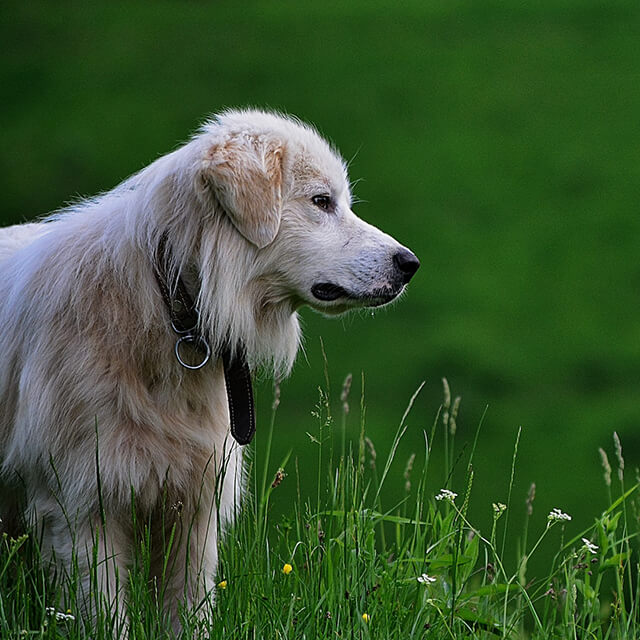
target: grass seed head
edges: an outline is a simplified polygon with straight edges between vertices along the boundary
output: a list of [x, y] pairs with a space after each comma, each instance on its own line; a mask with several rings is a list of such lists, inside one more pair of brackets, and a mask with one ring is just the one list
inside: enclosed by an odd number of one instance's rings
[[412, 453], [409, 458], [406, 465], [403, 476], [405, 480], [405, 491], [410, 494], [411, 488], [411, 475], [416, 455]]
[[272, 410], [275, 411], [278, 407], [280, 403], [280, 399], [281, 391], [279, 382], [276, 382], [274, 386], [274, 397], [272, 405]]
[[605, 484], [607, 487], [611, 487], [611, 480], [612, 470], [609, 462], [608, 457], [604, 449], [600, 447], [599, 452], [601, 459], [601, 463], [604, 471], [603, 475]]
[[279, 468], [276, 473], [274, 477], [274, 479], [271, 485], [272, 488], [277, 488], [281, 483], [287, 475], [284, 470], [285, 469]]
[[349, 408], [348, 399], [352, 382], [352, 375], [350, 372], [346, 377], [344, 381], [341, 396], [341, 400], [344, 414], [349, 414]]
[[443, 413], [442, 417], [444, 426], [448, 428], [449, 416], [449, 411], [451, 404], [451, 396], [449, 384], [446, 378], [442, 378], [444, 398], [443, 403]]
[[506, 511], [507, 507], [505, 504], [499, 502], [497, 503], [493, 503], [494, 520], [497, 521], [503, 514]]
[[455, 436], [457, 429], [457, 423], [456, 421], [458, 413], [461, 400], [461, 396], [457, 396], [454, 401], [448, 423], [449, 431], [450, 435]]
[[376, 469], [376, 462], [377, 454], [374, 445], [372, 441], [369, 437], [365, 436], [364, 440], [370, 455], [370, 465], [372, 469]]
[[617, 433], [618, 432], [614, 432], [613, 436], [616, 456], [618, 461], [618, 476], [621, 483], [623, 482], [624, 476], [624, 461], [621, 442]]
[[536, 491], [536, 483], [531, 483], [526, 501], [527, 513], [528, 516], [531, 516], [533, 512], [533, 503], [535, 499]]

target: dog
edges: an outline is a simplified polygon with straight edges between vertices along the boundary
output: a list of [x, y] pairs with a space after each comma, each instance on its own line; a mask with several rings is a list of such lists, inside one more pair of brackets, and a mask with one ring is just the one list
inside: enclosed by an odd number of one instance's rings
[[[310, 126], [290, 116], [256, 110], [228, 110], [207, 121], [187, 144], [160, 158], [107, 193], [73, 205], [39, 222], [5, 228], [0, 234], [0, 353], [0, 514], [8, 530], [24, 521], [36, 526], [45, 558], [51, 557], [61, 572], [77, 563], [84, 611], [95, 587], [120, 613], [125, 610], [126, 578], [136, 542], [131, 503], [139, 521], [149, 525], [152, 549], [158, 549], [176, 524], [190, 528], [170, 550], [172, 571], [165, 571], [164, 604], [174, 626], [178, 624], [178, 603], [192, 606], [213, 595], [219, 530], [232, 519], [243, 489], [242, 446], [252, 438], [254, 424], [250, 371], [265, 367], [277, 377], [290, 372], [301, 339], [297, 309], [305, 304], [326, 315], [387, 304], [401, 293], [420, 265], [414, 253], [353, 214], [346, 165], [336, 150]], [[162, 548], [151, 570], [161, 575]]]

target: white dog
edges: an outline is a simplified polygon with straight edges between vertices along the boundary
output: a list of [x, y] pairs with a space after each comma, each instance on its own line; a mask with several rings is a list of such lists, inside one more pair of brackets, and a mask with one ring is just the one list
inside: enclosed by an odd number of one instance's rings
[[[382, 305], [397, 297], [420, 265], [416, 257], [392, 238], [356, 217], [350, 208], [351, 196], [344, 161], [313, 129], [292, 118], [258, 111], [228, 111], [207, 122], [189, 143], [161, 158], [109, 192], [71, 207], [42, 222], [10, 227], [0, 232], [0, 464], [0, 515], [9, 526], [23, 520], [39, 525], [44, 551], [51, 550], [59, 568], [79, 562], [85, 600], [96, 586], [109, 602], [124, 610], [122, 593], [136, 538], [131, 516], [132, 496], [138, 522], [151, 523], [152, 547], [162, 557], [161, 543], [172, 526], [189, 528], [172, 551], [172, 567], [164, 587], [165, 603], [175, 625], [179, 600], [191, 605], [212, 593], [217, 561], [217, 530], [233, 513], [241, 488], [241, 447], [229, 435], [244, 445], [253, 435], [253, 409], [249, 369], [266, 365], [281, 375], [290, 371], [301, 336], [296, 311], [304, 303], [326, 314]], [[91, 584], [90, 557], [97, 544], [97, 585]]]

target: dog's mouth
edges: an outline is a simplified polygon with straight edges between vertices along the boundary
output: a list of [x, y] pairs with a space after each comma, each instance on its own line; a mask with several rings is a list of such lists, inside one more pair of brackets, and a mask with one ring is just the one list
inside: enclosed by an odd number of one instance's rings
[[391, 301], [399, 295], [404, 288], [404, 286], [394, 289], [385, 287], [367, 292], [357, 292], [349, 291], [341, 286], [334, 283], [325, 282], [314, 284], [311, 288], [312, 295], [318, 300], [324, 302], [331, 302], [340, 301], [351, 303], [350, 306], [357, 306], [374, 307], [381, 306]]
[[312, 295], [317, 299], [326, 302], [334, 301], [340, 298], [351, 298], [352, 296], [347, 290], [340, 286], [332, 283], [319, 283], [313, 285], [311, 289]]

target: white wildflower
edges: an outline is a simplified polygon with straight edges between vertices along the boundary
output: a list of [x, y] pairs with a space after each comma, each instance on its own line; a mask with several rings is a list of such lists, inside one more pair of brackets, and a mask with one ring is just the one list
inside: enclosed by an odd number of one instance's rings
[[75, 616], [69, 612], [66, 613], [62, 612], [57, 612], [56, 615], [56, 619], [60, 621], [73, 621], [75, 620]]
[[559, 508], [554, 508], [548, 515], [548, 522], [567, 521], [571, 521], [571, 516], [563, 512]]
[[582, 541], [586, 550], [593, 554], [596, 554], [599, 548], [599, 547], [586, 538], [582, 538]]
[[53, 607], [47, 607], [45, 610], [46, 615], [50, 617], [55, 617], [57, 621], [63, 621], [61, 622], [71, 621], [75, 620], [75, 616], [68, 609], [67, 612], [58, 611]]
[[494, 503], [492, 504], [494, 513], [498, 516], [502, 515], [502, 514], [507, 508], [506, 504], [500, 503]]
[[435, 496], [435, 500], [445, 500], [451, 503], [454, 502], [458, 494], [454, 492], [447, 489], [441, 489], [439, 494]]
[[422, 584], [431, 584], [436, 582], [438, 578], [430, 576], [429, 576], [425, 573], [422, 574], [422, 575], [417, 578], [417, 581]]

